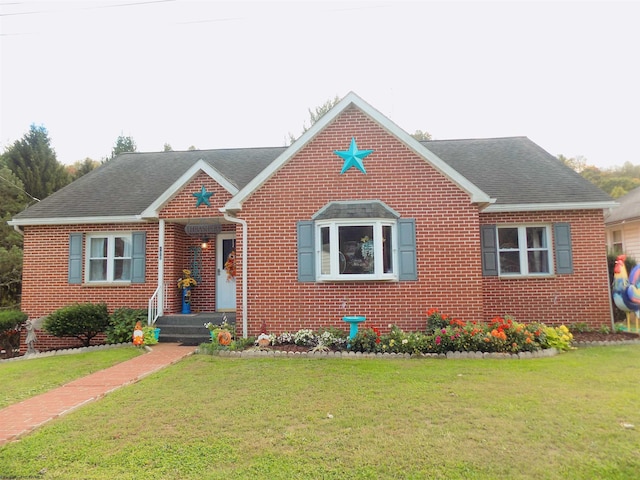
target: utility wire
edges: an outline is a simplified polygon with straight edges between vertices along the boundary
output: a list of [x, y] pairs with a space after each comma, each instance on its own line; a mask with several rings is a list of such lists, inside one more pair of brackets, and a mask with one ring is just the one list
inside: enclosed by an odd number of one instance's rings
[[13, 187], [21, 191], [29, 197], [34, 200], [38, 202], [41, 200], [33, 196], [25, 190], [19, 187], [7, 179], [0, 175], [0, 179], [4, 180], [6, 182]]

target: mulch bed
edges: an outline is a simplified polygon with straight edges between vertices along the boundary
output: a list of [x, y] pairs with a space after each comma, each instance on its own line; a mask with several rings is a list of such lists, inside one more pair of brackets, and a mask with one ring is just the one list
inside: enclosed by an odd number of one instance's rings
[[595, 342], [599, 341], [608, 342], [616, 342], [634, 340], [640, 340], [640, 335], [629, 332], [606, 333], [594, 332], [589, 332], [579, 333], [573, 333], [574, 341], [578, 343], [583, 342]]

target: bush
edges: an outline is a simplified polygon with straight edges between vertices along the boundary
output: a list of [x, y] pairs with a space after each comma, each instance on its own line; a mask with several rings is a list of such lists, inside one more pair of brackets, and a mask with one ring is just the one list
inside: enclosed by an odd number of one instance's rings
[[119, 308], [114, 311], [109, 318], [109, 325], [105, 331], [108, 343], [125, 343], [131, 341], [135, 325], [138, 321], [144, 326], [147, 322], [148, 318], [146, 309]]
[[14, 350], [18, 350], [20, 346], [20, 327], [27, 319], [27, 315], [18, 310], [8, 310], [6, 311], [0, 311], [0, 349], [5, 350], [7, 357], [13, 357]]
[[90, 346], [91, 339], [100, 333], [105, 331], [109, 325], [109, 316], [106, 304], [102, 303], [98, 304], [93, 304], [89, 303], [81, 304], [76, 304], [78, 303], [62, 308], [54, 312], [45, 319], [43, 326], [44, 330], [57, 337], [75, 337], [82, 341], [84, 346]]

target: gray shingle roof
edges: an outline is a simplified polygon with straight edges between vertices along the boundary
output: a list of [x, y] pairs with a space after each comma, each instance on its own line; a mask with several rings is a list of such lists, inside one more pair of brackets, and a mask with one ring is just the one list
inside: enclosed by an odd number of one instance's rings
[[574, 171], [562, 164], [559, 160], [525, 137], [507, 137], [503, 138], [456, 140], [440, 140], [420, 142], [427, 148], [490, 196], [496, 199], [496, 204], [541, 204], [595, 202], [607, 202], [612, 200], [607, 194]]
[[605, 225], [613, 224], [621, 222], [640, 219], [640, 187], [639, 187], [632, 190], [625, 195], [616, 200], [619, 204], [619, 206], [613, 209], [607, 214], [605, 216]]
[[[146, 153], [132, 153], [122, 154], [35, 205], [15, 216], [14, 220], [86, 217], [131, 216], [139, 215], [201, 158], [240, 190], [282, 153], [287, 147], [274, 147]], [[612, 201], [609, 196], [560, 162], [526, 137], [461, 140], [439, 140], [421, 143], [483, 191], [497, 200], [496, 204], [606, 202]]]
[[285, 150], [285, 146], [274, 148], [257, 148], [145, 153], [128, 153], [120, 155], [24, 211], [16, 215], [14, 219], [31, 219], [116, 216], [128, 216], [140, 214], [201, 158], [239, 189], [243, 187], [263, 169]]

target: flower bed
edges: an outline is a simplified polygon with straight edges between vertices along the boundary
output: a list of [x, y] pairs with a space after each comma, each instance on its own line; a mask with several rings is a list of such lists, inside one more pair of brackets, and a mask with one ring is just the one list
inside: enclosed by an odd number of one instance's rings
[[[293, 333], [285, 332], [278, 335], [261, 333], [261, 346], [257, 347], [251, 340], [244, 343], [245, 347], [250, 346], [259, 351], [275, 351], [289, 353], [323, 353], [384, 354], [408, 356], [416, 355], [429, 356], [449, 356], [455, 352], [466, 353], [477, 359], [492, 353], [497, 357], [509, 356], [522, 357], [536, 356], [544, 350], [565, 351], [570, 349], [573, 337], [567, 326], [549, 327], [539, 323], [524, 324], [513, 321], [510, 317], [495, 317], [489, 323], [466, 322], [449, 317], [432, 308], [428, 313], [424, 332], [405, 332], [395, 325], [388, 325], [388, 332], [384, 333], [377, 327], [368, 327], [364, 323], [353, 339], [349, 339], [346, 332], [336, 328], [325, 328], [318, 331], [303, 329]], [[228, 350], [244, 350], [236, 345], [232, 345]]]

